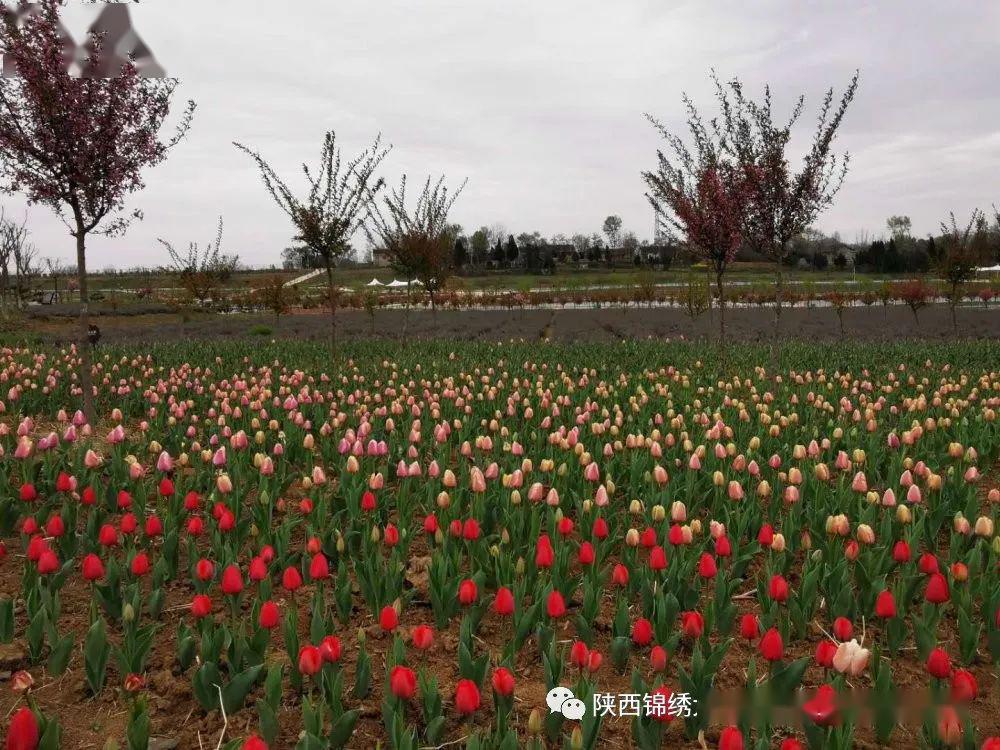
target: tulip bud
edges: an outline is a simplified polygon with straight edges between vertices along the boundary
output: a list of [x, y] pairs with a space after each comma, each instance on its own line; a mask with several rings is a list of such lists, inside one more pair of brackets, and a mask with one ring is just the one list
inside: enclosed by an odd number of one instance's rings
[[630, 528], [626, 535], [626, 544], [631, 547], [638, 547], [640, 540], [640, 534], [638, 530], [634, 528]]
[[633, 515], [641, 515], [643, 512], [643, 507], [641, 502], [637, 499], [633, 499], [630, 504], [629, 508], [629, 512]]
[[665, 509], [663, 505], [657, 504], [651, 509], [652, 520], [657, 523], [664, 521], [666, 517], [666, 513]]
[[135, 611], [133, 605], [130, 603], [126, 603], [123, 608], [122, 613], [122, 620], [125, 622], [130, 623], [134, 621], [135, 617]]
[[528, 724], [528, 732], [531, 734], [536, 735], [540, 733], [542, 729], [543, 723], [542, 717], [539, 709], [533, 709], [529, 715]]
[[780, 533], [774, 533], [770, 547], [773, 552], [785, 552], [786, 545], [784, 536]]
[[571, 735], [570, 746], [572, 750], [582, 750], [584, 746], [583, 741], [583, 735], [579, 726], [576, 726]]
[[905, 525], [912, 522], [912, 514], [908, 506], [904, 505], [899, 505], [896, 509], [896, 515], [897, 521]]
[[985, 538], [992, 537], [994, 532], [994, 524], [992, 518], [985, 516], [980, 516], [976, 521], [974, 531], [975, 535]]

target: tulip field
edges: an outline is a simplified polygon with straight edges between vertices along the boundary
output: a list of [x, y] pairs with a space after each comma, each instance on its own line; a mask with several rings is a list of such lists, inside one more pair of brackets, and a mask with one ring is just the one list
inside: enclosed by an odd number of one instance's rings
[[350, 344], [335, 354], [315, 343], [233, 341], [97, 348], [94, 357], [97, 420], [85, 418], [73, 349], [11, 345], [0, 350], [0, 689], [6, 748], [356, 748], [585, 749], [606, 748], [1000, 748], [1000, 536], [1000, 343], [787, 345], [715, 347], [647, 342], [604, 344], [488, 343]]

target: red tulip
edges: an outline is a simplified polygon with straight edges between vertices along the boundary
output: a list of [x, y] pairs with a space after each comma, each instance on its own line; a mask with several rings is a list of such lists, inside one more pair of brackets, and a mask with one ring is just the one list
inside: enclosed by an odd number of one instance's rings
[[875, 607], [875, 613], [877, 617], [884, 619], [890, 619], [896, 616], [897, 612], [894, 598], [892, 592], [888, 590], [883, 590], [877, 597]]
[[547, 536], [543, 534], [536, 544], [535, 565], [541, 568], [547, 568], [551, 567], [554, 561], [554, 551]]
[[391, 671], [389, 680], [390, 684], [390, 690], [396, 697], [404, 700], [408, 700], [412, 699], [416, 692], [417, 682], [416, 676], [412, 669], [397, 664]]
[[650, 658], [651, 668], [656, 672], [661, 672], [666, 669], [668, 660], [668, 655], [666, 651], [663, 647], [656, 645], [651, 649]]
[[592, 673], [596, 673], [599, 669], [603, 661], [603, 657], [601, 653], [596, 650], [591, 650], [588, 655], [587, 668], [588, 672]]
[[145, 575], [151, 570], [151, 565], [147, 554], [140, 552], [133, 557], [131, 564], [131, 571], [134, 576], [140, 577]]
[[456, 684], [455, 697], [455, 702], [456, 708], [462, 715], [469, 715], [476, 711], [480, 705], [480, 695], [479, 690], [474, 681], [467, 679], [462, 679]]
[[340, 659], [342, 651], [341, 643], [336, 636], [331, 635], [325, 637], [321, 642], [319, 648], [322, 660], [326, 663], [337, 663]]
[[506, 587], [502, 587], [497, 590], [494, 601], [493, 608], [496, 613], [502, 616], [508, 616], [514, 613], [515, 605], [515, 601], [512, 592]]
[[758, 542], [762, 547], [769, 548], [773, 542], [774, 534], [773, 527], [769, 524], [765, 523], [761, 527], [758, 534]]
[[365, 491], [362, 496], [361, 501], [361, 508], [363, 511], [370, 512], [376, 509], [376, 496], [370, 491]]
[[280, 613], [277, 605], [272, 601], [266, 601], [261, 606], [258, 620], [260, 627], [270, 630], [276, 627], [280, 622]]
[[718, 557], [729, 557], [732, 553], [732, 546], [728, 536], [721, 536], [715, 540], [715, 552]]
[[98, 540], [101, 545], [107, 547], [116, 546], [118, 543], [118, 531], [110, 524], [103, 524], [99, 530], [98, 536]]
[[260, 556], [256, 556], [250, 561], [248, 572], [250, 580], [256, 582], [262, 581], [268, 577], [267, 563]]
[[770, 579], [769, 586], [769, 597], [774, 601], [782, 603], [788, 600], [789, 594], [789, 588], [786, 580], [780, 575], [775, 575]]
[[301, 587], [303, 582], [301, 574], [297, 567], [289, 566], [284, 571], [282, 577], [282, 584], [283, 588], [291, 593], [293, 593]]
[[16, 712], [11, 720], [6, 742], [6, 750], [36, 750], [40, 740], [40, 733], [37, 718], [32, 710], [25, 705]]
[[593, 546], [590, 542], [585, 541], [581, 543], [578, 553], [578, 560], [581, 565], [591, 565], [595, 559], [595, 552]]
[[60, 563], [56, 554], [51, 549], [45, 549], [39, 557], [37, 564], [37, 569], [40, 575], [47, 575], [58, 571], [60, 567]]
[[312, 645], [305, 645], [300, 650], [298, 660], [298, 669], [300, 673], [305, 676], [312, 676], [317, 674], [320, 670], [322, 666], [322, 656], [319, 648]]
[[892, 555], [895, 562], [900, 563], [904, 563], [909, 561], [911, 557], [910, 549], [908, 543], [904, 541], [898, 541], [893, 548]]
[[253, 735], [246, 739], [243, 744], [241, 750], [269, 750], [267, 745], [262, 739], [255, 735]]
[[557, 523], [557, 530], [560, 535], [564, 537], [569, 536], [572, 532], [574, 526], [572, 520], [565, 516]]
[[393, 547], [399, 542], [400, 536], [398, 529], [394, 524], [390, 523], [385, 528], [383, 535], [383, 540], [386, 546]]
[[25, 502], [31, 502], [37, 499], [38, 494], [34, 485], [30, 483], [21, 484], [19, 495], [21, 500]]
[[719, 750], [743, 750], [744, 746], [744, 741], [742, 733], [740, 729], [734, 726], [730, 726], [724, 728], [720, 734], [719, 742], [718, 746]]
[[497, 694], [505, 697], [513, 694], [515, 687], [515, 679], [513, 674], [507, 669], [503, 667], [499, 667], [492, 673], [491, 681], [493, 689]]
[[199, 594], [192, 599], [191, 608], [192, 615], [197, 619], [201, 619], [209, 615], [212, 610], [212, 604], [211, 600], [207, 595]]
[[429, 514], [424, 518], [423, 526], [424, 532], [432, 535], [436, 533], [439, 527], [437, 519], [434, 514]]
[[460, 583], [458, 591], [458, 599], [461, 604], [467, 606], [473, 604], [477, 600], [478, 594], [478, 590], [475, 582], [470, 579], [465, 579]]
[[571, 645], [569, 658], [571, 663], [575, 666], [581, 669], [586, 667], [589, 657], [589, 650], [587, 646], [584, 642], [577, 640]]
[[938, 734], [941, 742], [948, 746], [957, 746], [961, 741], [963, 733], [963, 728], [959, 717], [954, 707], [949, 705], [944, 705], [939, 708], [938, 721]]
[[66, 473], [61, 471], [57, 477], [56, 486], [57, 492], [71, 492], [73, 488], [73, 479]]
[[650, 550], [649, 567], [653, 570], [664, 570], [667, 566], [667, 559], [665, 551], [661, 546], [655, 546]]
[[939, 572], [939, 567], [937, 559], [931, 552], [924, 552], [920, 557], [918, 563], [918, 569], [926, 575], [930, 575]]
[[974, 701], [978, 695], [978, 684], [973, 674], [967, 670], [961, 669], [956, 669], [951, 677], [951, 687], [950, 691], [952, 701], [956, 703], [962, 703]]
[[[462, 536], [467, 541], [473, 541], [479, 538], [481, 531], [478, 523], [475, 519], [471, 518], [465, 521], [462, 528]], [[547, 537], [543, 537], [547, 540]]]
[[386, 632], [391, 632], [398, 626], [398, 616], [394, 606], [386, 606], [381, 610], [379, 618], [379, 623], [382, 630]]
[[164, 497], [173, 497], [175, 489], [173, 483], [169, 478], [165, 477], [159, 482], [159, 494]]
[[839, 617], [834, 620], [832, 631], [835, 637], [838, 641], [845, 641], [850, 640], [853, 634], [853, 627], [851, 621], [844, 617]]
[[823, 727], [835, 725], [838, 721], [836, 695], [835, 689], [831, 685], [825, 684], [818, 688], [813, 698], [808, 701], [803, 705], [803, 709], [808, 717], [817, 725]]
[[131, 495], [126, 490], [120, 490], [117, 495], [117, 507], [124, 510], [131, 507], [133, 500]]
[[925, 600], [934, 604], [941, 604], [947, 602], [950, 597], [949, 589], [947, 581], [941, 573], [931, 573], [925, 593]]
[[783, 656], [783, 642], [780, 634], [777, 629], [772, 627], [765, 633], [760, 642], [758, 648], [763, 658], [771, 662], [775, 662], [781, 660]]
[[419, 649], [424, 650], [428, 648], [432, 645], [434, 638], [434, 630], [426, 624], [422, 624], [415, 627], [411, 634], [411, 638], [414, 646]]
[[949, 655], [943, 650], [939, 648], [935, 648], [930, 653], [926, 662], [926, 670], [932, 676], [938, 679], [946, 679], [951, 673], [951, 663]]
[[566, 607], [564, 599], [561, 593], [557, 590], [554, 590], [549, 593], [546, 607], [548, 616], [553, 619], [561, 617], [566, 614]]
[[104, 577], [105, 571], [102, 561], [96, 554], [90, 553], [82, 560], [82, 573], [85, 580], [90, 581], [98, 580]]
[[158, 537], [163, 535], [163, 524], [160, 518], [154, 515], [151, 515], [146, 518], [145, 525], [145, 533], [147, 537]]
[[192, 490], [185, 495], [184, 502], [184, 508], [189, 512], [197, 510], [200, 503], [200, 497], [197, 492]]
[[756, 639], [759, 635], [759, 625], [756, 615], [747, 613], [742, 616], [740, 624], [740, 633], [743, 638], [749, 641]]
[[226, 567], [223, 573], [221, 583], [221, 589], [224, 594], [230, 596], [237, 596], [243, 589], [243, 584], [242, 573], [237, 565], [233, 564]]
[[309, 574], [310, 580], [317, 581], [328, 578], [330, 574], [328, 561], [322, 552], [316, 552], [312, 557], [310, 563]]
[[803, 746], [800, 741], [795, 738], [785, 738], [779, 747], [779, 750], [804, 750]]
[[817, 644], [815, 655], [815, 659], [817, 664], [827, 669], [832, 669], [834, 656], [837, 651], [837, 645], [831, 641], [824, 639]]
[[704, 619], [700, 612], [693, 611], [690, 611], [681, 613], [681, 628], [682, 632], [685, 636], [693, 639], [701, 637], [704, 631]]
[[632, 630], [632, 640], [636, 645], [645, 646], [651, 642], [653, 635], [653, 630], [652, 625], [648, 619], [644, 618], [638, 618], [634, 624]]
[[96, 493], [93, 487], [87, 486], [89, 487], [85, 488], [81, 494], [81, 503], [85, 505], [93, 505], [96, 501]]
[[714, 578], [717, 573], [717, 565], [713, 556], [706, 552], [701, 555], [699, 560], [698, 569], [699, 574], [702, 578], [709, 579]]
[[981, 749], [982, 750], [1000, 750], [1000, 735], [992, 736], [986, 739]]
[[49, 536], [59, 538], [65, 533], [65, 525], [60, 515], [54, 514], [49, 519], [46, 525], [46, 534]]
[[213, 563], [206, 559], [199, 559], [195, 567], [195, 574], [198, 579], [203, 582], [210, 581], [214, 576], [215, 567]]
[[609, 534], [609, 529], [607, 523], [604, 518], [598, 517], [594, 522], [592, 529], [593, 536], [599, 540], [605, 539]]
[[641, 533], [640, 542], [644, 549], [650, 549], [656, 545], [657, 539], [655, 529], [648, 527]]
[[628, 585], [629, 579], [629, 573], [627, 568], [623, 564], [619, 563], [614, 566], [612, 573], [612, 580], [614, 584], [620, 587], [624, 587]]

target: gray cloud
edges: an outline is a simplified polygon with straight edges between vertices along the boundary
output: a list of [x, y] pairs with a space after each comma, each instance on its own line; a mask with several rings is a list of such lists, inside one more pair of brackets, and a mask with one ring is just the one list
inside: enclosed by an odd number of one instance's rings
[[[513, 0], [500, 4], [471, 0], [401, 0], [275, 3], [258, 0], [149, 0], [131, 8], [136, 28], [164, 67], [183, 81], [178, 94], [200, 103], [191, 134], [164, 165], [147, 173], [148, 188], [133, 201], [147, 216], [122, 239], [91, 238], [90, 267], [161, 263], [157, 236], [179, 243], [210, 237], [218, 214], [226, 217], [226, 248], [252, 264], [276, 263], [291, 234], [285, 215], [269, 201], [249, 160], [230, 145], [232, 139], [251, 144], [291, 179], [302, 162], [315, 160], [324, 130], [334, 128], [348, 153], [365, 148], [378, 132], [396, 147], [385, 164], [387, 178], [445, 173], [453, 184], [470, 178], [453, 216], [468, 228], [499, 222], [516, 231], [539, 230], [545, 234], [599, 231], [604, 215], [617, 212], [642, 238], [651, 235], [652, 221], [639, 173], [654, 164], [658, 139], [641, 115], [647, 110], [677, 129], [684, 125], [679, 95], [686, 90], [708, 111], [712, 103], [708, 69], [741, 77], [752, 91], [770, 81], [779, 105], [787, 108], [799, 92], [807, 95], [807, 121], [828, 85], [844, 86], [855, 68], [862, 70], [862, 85], [837, 145], [852, 152], [852, 171], [837, 203], [817, 224], [850, 240], [861, 230], [881, 232], [888, 214], [907, 213], [917, 233], [931, 232], [950, 209], [962, 214], [1000, 200], [995, 177], [1000, 167], [1000, 38], [1000, 6], [992, 3], [814, 1], [684, 2], [641, 0]], [[42, 255], [71, 258], [72, 239], [46, 208], [32, 207], [28, 217]], [[66, 25], [78, 36], [93, 18], [94, 8], [73, 6]]]

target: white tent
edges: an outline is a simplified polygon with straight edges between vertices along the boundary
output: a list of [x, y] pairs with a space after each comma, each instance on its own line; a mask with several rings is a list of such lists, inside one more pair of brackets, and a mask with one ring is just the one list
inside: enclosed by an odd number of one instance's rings
[[991, 273], [996, 272], [1000, 272], [1000, 263], [992, 266], [986, 267], [981, 267], [976, 269], [977, 272], [986, 272]]
[[417, 280], [413, 280], [408, 282], [395, 279], [385, 286], [392, 288], [398, 288], [405, 287], [413, 285], [418, 285], [422, 286], [421, 282]]
[[369, 287], [373, 287], [386, 286], [376, 278], [373, 278], [371, 282], [370, 282], [365, 286]]

